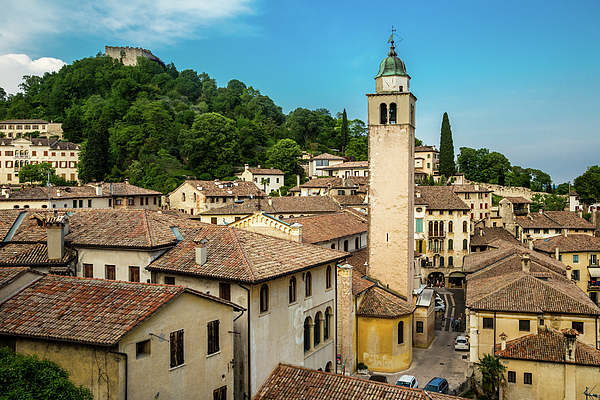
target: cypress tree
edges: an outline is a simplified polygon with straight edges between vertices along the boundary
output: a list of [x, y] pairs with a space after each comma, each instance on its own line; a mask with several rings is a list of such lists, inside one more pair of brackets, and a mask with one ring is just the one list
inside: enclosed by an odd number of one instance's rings
[[88, 134], [87, 140], [84, 144], [80, 156], [81, 160], [80, 165], [80, 177], [83, 181], [87, 182], [95, 180], [100, 181], [104, 180], [104, 175], [110, 171], [109, 160], [109, 126], [108, 122], [105, 118], [101, 117]]
[[451, 128], [448, 115], [445, 111], [441, 127], [440, 147], [439, 160], [439, 174], [442, 175], [449, 179], [456, 171], [453, 142]]
[[343, 113], [342, 119], [341, 134], [341, 146], [344, 151], [348, 143], [349, 139], [349, 132], [347, 116], [346, 110], [344, 108]]

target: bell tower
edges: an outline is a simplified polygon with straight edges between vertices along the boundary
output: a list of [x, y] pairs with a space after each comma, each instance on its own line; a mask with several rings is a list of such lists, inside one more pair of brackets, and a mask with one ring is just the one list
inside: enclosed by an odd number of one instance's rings
[[369, 157], [369, 250], [368, 275], [412, 302], [414, 266], [414, 166], [415, 111], [416, 97], [409, 91], [410, 77], [407, 73], [404, 63], [397, 55], [392, 34], [390, 50], [387, 57], [381, 62], [378, 74], [375, 77], [375, 93], [368, 95]]

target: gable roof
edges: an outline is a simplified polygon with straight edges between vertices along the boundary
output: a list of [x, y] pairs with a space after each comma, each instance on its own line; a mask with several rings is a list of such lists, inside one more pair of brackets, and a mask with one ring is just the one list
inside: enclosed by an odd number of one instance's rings
[[495, 355], [503, 358], [545, 362], [564, 363], [594, 366], [600, 366], [600, 351], [578, 340], [576, 341], [575, 352], [575, 361], [569, 361], [565, 360], [566, 339], [564, 334], [550, 329], [544, 329], [536, 333], [526, 335], [511, 341], [507, 341], [505, 350], [501, 350], [501, 344], [496, 344], [495, 349]]
[[470, 246], [483, 246], [487, 245], [493, 241], [497, 239], [502, 239], [503, 241], [512, 243], [516, 245], [521, 245], [521, 243], [505, 229], [500, 227], [476, 227], [474, 231], [470, 238]]
[[432, 152], [439, 153], [439, 151], [432, 146], [417, 146], [414, 148], [414, 152]]
[[326, 372], [279, 363], [263, 383], [252, 400], [320, 400], [324, 399], [337, 400], [352, 400], [356, 399], [367, 400], [435, 400], [458, 399], [458, 397], [428, 392], [421, 389], [414, 389]]
[[315, 156], [310, 159], [310, 161], [315, 160], [345, 160], [345, 158], [343, 157], [337, 156], [327, 153], [322, 153], [321, 155]]
[[365, 293], [362, 301], [356, 313], [357, 316], [385, 318], [394, 318], [413, 313], [416, 307], [412, 304], [394, 294], [393, 294], [382, 288], [377, 286], [372, 286]]
[[367, 232], [368, 226], [366, 217], [362, 217], [352, 213], [342, 211], [337, 213], [323, 214], [298, 218], [289, 218], [285, 221], [291, 224], [298, 223], [302, 225], [302, 242], [315, 244]]
[[516, 223], [523, 228], [552, 229], [561, 229], [565, 228], [570, 229], [582, 229], [595, 230], [595, 226], [584, 219], [579, 217], [577, 213], [568, 211], [544, 211], [536, 213], [530, 213], [526, 216], [516, 216], [515, 219]]
[[184, 189], [189, 188], [204, 196], [230, 197], [243, 198], [260, 196], [265, 194], [254, 182], [238, 180], [234, 181], [217, 181], [187, 180], [169, 194], [169, 196]]
[[520, 196], [512, 197], [511, 197], [508, 196], [503, 198], [514, 204], [526, 204], [531, 203], [530, 201], [525, 198]]
[[568, 236], [558, 235], [549, 238], [534, 240], [534, 249], [548, 253], [554, 253], [557, 247], [560, 253], [579, 252], [593, 251], [600, 252], [600, 238], [584, 234], [568, 234]]
[[[348, 253], [336, 250], [326, 249], [315, 245], [300, 243], [225, 226], [210, 225], [200, 228], [181, 229], [184, 239], [179, 243], [156, 260], [146, 268], [151, 271], [159, 271], [235, 281], [253, 283], [261, 282], [328, 263], [342, 260], [347, 257]], [[195, 250], [196, 242], [207, 238], [207, 262], [203, 265], [196, 264]]]
[[105, 198], [141, 195], [152, 196], [162, 196], [161, 192], [156, 191], [143, 188], [127, 183], [102, 183], [102, 195], [96, 195], [96, 189], [93, 185], [75, 186], [54, 186], [48, 187], [46, 186], [25, 188], [19, 191], [10, 191], [8, 197], [4, 196], [0, 196], [0, 201], [11, 202], [17, 200], [33, 200], [48, 201], [49, 195], [51, 200], [90, 198]]
[[186, 290], [184, 286], [161, 285], [48, 275], [33, 283], [0, 305], [0, 333], [11, 335], [56, 340], [60, 340], [108, 346], [116, 344], [120, 339], [157, 311]]
[[368, 169], [369, 165], [368, 161], [353, 161], [351, 162], [345, 162], [331, 166], [327, 166], [322, 168], [324, 170], [351, 169], [362, 168]]
[[515, 272], [510, 274], [479, 280], [473, 284], [468, 285], [467, 292], [466, 307], [478, 310], [515, 312], [539, 314], [544, 313], [600, 315], [600, 309], [576, 285], [564, 278], [554, 275], [548, 275], [542, 280], [524, 272]]
[[428, 209], [437, 210], [471, 210], [453, 191], [451, 187], [447, 186], [417, 186], [415, 189], [415, 193], [420, 193], [422, 201], [424, 201], [427, 205]]
[[[340, 211], [340, 207], [329, 196], [293, 196], [291, 197], [272, 197], [267, 200], [263, 199], [260, 202], [260, 210], [272, 215], [277, 216], [282, 213], [291, 214], [316, 213], [328, 213]], [[205, 211], [199, 214], [204, 215], [230, 215], [251, 214], [259, 210], [258, 206], [259, 202], [257, 199], [248, 199], [240, 203], [230, 203], [225, 206]]]
[[255, 175], [284, 175], [284, 174], [281, 170], [273, 168], [254, 168], [250, 167], [249, 169], [248, 167], [248, 171]]

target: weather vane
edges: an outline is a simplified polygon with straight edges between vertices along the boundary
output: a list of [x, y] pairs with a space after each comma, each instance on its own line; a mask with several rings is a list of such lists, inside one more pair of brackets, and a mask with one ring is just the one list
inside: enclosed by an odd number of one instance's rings
[[399, 39], [398, 42], [398, 43], [402, 41], [404, 39], [395, 34], [396, 30], [396, 28], [395, 30], [392, 24], [392, 28], [391, 31], [392, 33], [388, 41], [388, 43], [392, 42], [393, 44], [394, 40], [394, 36], [395, 36]]

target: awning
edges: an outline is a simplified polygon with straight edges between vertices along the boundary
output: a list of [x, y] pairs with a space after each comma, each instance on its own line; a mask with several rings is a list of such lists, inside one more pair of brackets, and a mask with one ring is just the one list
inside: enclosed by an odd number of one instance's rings
[[598, 268], [588, 268], [589, 273], [591, 278], [600, 278], [600, 267], [596, 267]]

